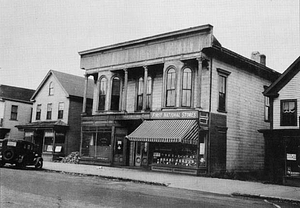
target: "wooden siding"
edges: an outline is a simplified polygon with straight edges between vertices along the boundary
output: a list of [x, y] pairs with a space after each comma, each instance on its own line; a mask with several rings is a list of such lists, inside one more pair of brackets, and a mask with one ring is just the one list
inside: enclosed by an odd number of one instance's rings
[[[299, 121], [300, 111], [299, 113], [300, 107], [300, 73], [298, 73], [277, 93], [279, 93], [279, 97], [275, 98], [273, 104], [274, 104], [273, 117], [273, 128], [276, 129], [293, 129], [291, 128], [299, 129]], [[280, 104], [280, 100], [284, 100], [285, 99], [296, 99], [297, 101], [297, 126], [289, 127], [291, 126], [280, 126], [280, 115], [281, 109]]]
[[130, 63], [143, 61], [174, 56], [177, 55], [192, 53], [201, 51], [203, 47], [207, 47], [210, 46], [210, 40], [211, 36], [207, 33], [205, 34], [196, 34], [179, 38], [167, 39], [163, 41], [158, 40], [150, 43], [144, 44], [140, 44], [135, 46], [127, 47], [120, 49], [111, 50], [107, 52], [96, 53], [88, 55], [83, 55], [81, 58], [81, 68], [85, 68], [87, 70], [91, 69]]
[[[269, 123], [264, 122], [264, 97], [262, 93], [264, 89], [264, 85], [270, 85], [270, 82], [243, 70], [220, 62], [217, 60], [213, 60], [212, 89], [212, 112], [227, 115], [227, 125], [228, 129], [227, 134], [227, 169], [230, 170], [244, 171], [262, 169], [264, 164], [264, 139], [262, 134], [257, 131], [259, 129], [264, 129], [269, 127]], [[227, 113], [221, 113], [217, 111], [218, 107], [218, 75], [217, 67], [232, 73], [227, 77], [227, 90], [226, 107]]]

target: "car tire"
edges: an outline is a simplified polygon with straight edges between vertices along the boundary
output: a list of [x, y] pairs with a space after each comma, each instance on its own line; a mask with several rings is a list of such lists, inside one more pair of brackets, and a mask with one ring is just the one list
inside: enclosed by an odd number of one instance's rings
[[3, 153], [3, 159], [8, 161], [12, 159], [13, 159], [14, 155], [15, 155], [13, 150], [11, 149], [7, 149], [9, 150], [5, 150]]
[[35, 169], [42, 169], [43, 165], [43, 160], [42, 159], [38, 159], [37, 163], [35, 165]]

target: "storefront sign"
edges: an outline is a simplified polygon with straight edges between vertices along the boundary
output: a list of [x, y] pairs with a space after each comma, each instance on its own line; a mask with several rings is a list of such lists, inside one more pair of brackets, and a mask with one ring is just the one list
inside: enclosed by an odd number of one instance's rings
[[296, 161], [296, 154], [291, 154], [287, 153], [287, 160]]
[[150, 117], [152, 119], [197, 119], [198, 117], [198, 111], [169, 111], [167, 112], [151, 112]]

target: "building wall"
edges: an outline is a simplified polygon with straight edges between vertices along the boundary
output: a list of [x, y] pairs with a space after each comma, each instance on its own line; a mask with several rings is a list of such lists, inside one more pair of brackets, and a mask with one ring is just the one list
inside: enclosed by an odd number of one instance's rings
[[[19, 102], [11, 101], [6, 100], [5, 103], [4, 114], [3, 123], [3, 127], [11, 129], [9, 135], [10, 138], [19, 139], [23, 139], [24, 135], [24, 133], [23, 132], [18, 130], [19, 129], [14, 126], [19, 125], [23, 125], [30, 122], [30, 118], [31, 114], [32, 104], [28, 104]], [[17, 119], [18, 120], [11, 120], [11, 111], [12, 105], [14, 105], [18, 106]]]
[[[41, 88], [37, 95], [36, 95], [34, 104], [33, 105], [32, 122], [33, 122], [37, 121], [36, 118], [36, 109], [38, 104], [41, 104], [41, 118], [39, 121], [47, 121], [46, 119], [47, 109], [47, 105], [48, 103], [52, 103], [52, 113], [51, 120], [48, 121], [54, 121], [58, 120], [58, 106], [59, 102], [64, 102], [64, 112], [63, 119], [61, 119], [63, 122], [68, 123], [68, 118], [69, 100], [66, 93], [61, 86], [54, 76], [50, 76], [49, 78]], [[49, 93], [49, 83], [53, 81], [54, 87], [54, 95], [50, 96]]]
[[[270, 82], [246, 71], [224, 63], [214, 59], [212, 67], [212, 112], [218, 114], [222, 114], [227, 116], [227, 162], [226, 162], [228, 170], [233, 170], [244, 171], [262, 169], [264, 164], [264, 139], [262, 134], [257, 131], [259, 129], [269, 128], [269, 123], [264, 121], [264, 97], [262, 93], [264, 90], [264, 85], [270, 85]], [[231, 72], [227, 79], [227, 101], [226, 106], [227, 113], [222, 113], [217, 111], [218, 107], [218, 75], [217, 68], [219, 68]]]
[[[273, 106], [274, 110], [273, 111], [273, 128], [276, 129], [293, 129], [291, 128], [299, 129], [299, 119], [298, 119], [300, 115], [300, 90], [299, 92], [300, 86], [300, 73], [298, 73], [278, 92], [279, 96], [278, 97], [274, 99]], [[281, 111], [280, 100], [284, 100], [282, 99], [297, 99], [297, 120], [298, 118], [297, 126], [280, 126], [280, 113]]]

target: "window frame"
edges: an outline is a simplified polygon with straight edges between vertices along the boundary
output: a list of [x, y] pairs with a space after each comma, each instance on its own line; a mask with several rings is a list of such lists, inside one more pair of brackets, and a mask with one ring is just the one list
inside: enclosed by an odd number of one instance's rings
[[18, 105], [11, 105], [11, 113], [10, 120], [17, 120], [18, 116]]
[[[171, 108], [176, 106], [176, 93], [177, 75], [176, 68], [172, 66], [173, 67], [169, 67], [166, 71], [166, 75], [165, 90], [166, 88], [165, 95], [165, 107], [171, 107]], [[169, 86], [169, 81], [171, 78], [171, 83]], [[169, 73], [171, 70], [175, 72]], [[169, 80], [169, 75], [171, 75], [170, 78]], [[174, 94], [174, 95], [171, 94], [175, 93]]]
[[144, 79], [142, 76], [138, 78], [137, 87], [136, 103], [136, 110], [139, 111], [143, 110], [143, 102], [144, 86]]
[[264, 96], [264, 121], [266, 122], [270, 122], [271, 111], [270, 102], [270, 97], [266, 96]]
[[[220, 112], [227, 113], [227, 106], [228, 88], [228, 76], [232, 73], [225, 70], [218, 68], [217, 67], [218, 77], [218, 104], [217, 111]], [[221, 101], [221, 93], [222, 93], [224, 98]], [[225, 81], [221, 83], [221, 80]]]
[[[187, 66], [182, 69], [181, 82], [182, 82], [181, 85], [181, 107], [185, 107], [189, 108], [192, 107], [193, 103], [193, 85], [194, 73], [192, 68], [188, 66]], [[185, 88], [184, 83], [185, 85], [185, 70], [190, 70], [190, 77], [187, 77], [189, 80], [191, 82], [186, 84], [189, 85], [189, 88]], [[184, 91], [185, 92], [189, 92], [189, 99], [183, 99], [185, 95]], [[186, 100], [186, 104], [183, 103], [184, 100]]]
[[[118, 111], [120, 110], [121, 98], [121, 89], [122, 87], [121, 78], [117, 76], [113, 76], [111, 80], [111, 97], [110, 110], [113, 111]], [[113, 95], [114, 91], [114, 80], [117, 79], [119, 80], [119, 86], [118, 93], [119, 91], [118, 98], [118, 104], [116, 104], [118, 105], [114, 104], [119, 107], [116, 109], [112, 108], [116, 106], [112, 106], [114, 105], [113, 101], [114, 97], [113, 99], [114, 93]]]
[[[297, 111], [297, 99], [282, 99], [284, 100], [280, 100], [280, 126], [298, 126]], [[283, 104], [287, 102], [289, 102], [289, 103], [293, 102], [295, 106], [295, 111], [292, 113], [295, 114], [289, 117], [295, 117], [293, 118], [289, 118], [290, 120], [288, 123], [284, 120], [287, 118], [284, 118], [283, 111]], [[292, 119], [294, 120], [291, 120]]]
[[[64, 106], [64, 102], [59, 102], [58, 105], [58, 119], [63, 119], [64, 110], [65, 104]], [[62, 103], [62, 110], [61, 108], [60, 104], [61, 105]]]
[[35, 120], [41, 120], [41, 116], [42, 104], [37, 104], [36, 111], [36, 116]]
[[46, 120], [51, 120], [52, 118], [52, 113], [53, 107], [52, 103], [48, 103], [47, 106]]
[[[105, 110], [106, 100], [107, 93], [108, 87], [108, 80], [105, 76], [101, 76], [103, 77], [100, 77], [99, 82], [99, 90], [98, 107], [98, 111], [103, 111]], [[104, 93], [103, 95], [102, 93], [102, 89]], [[103, 101], [103, 105], [102, 103], [101, 101]]]

